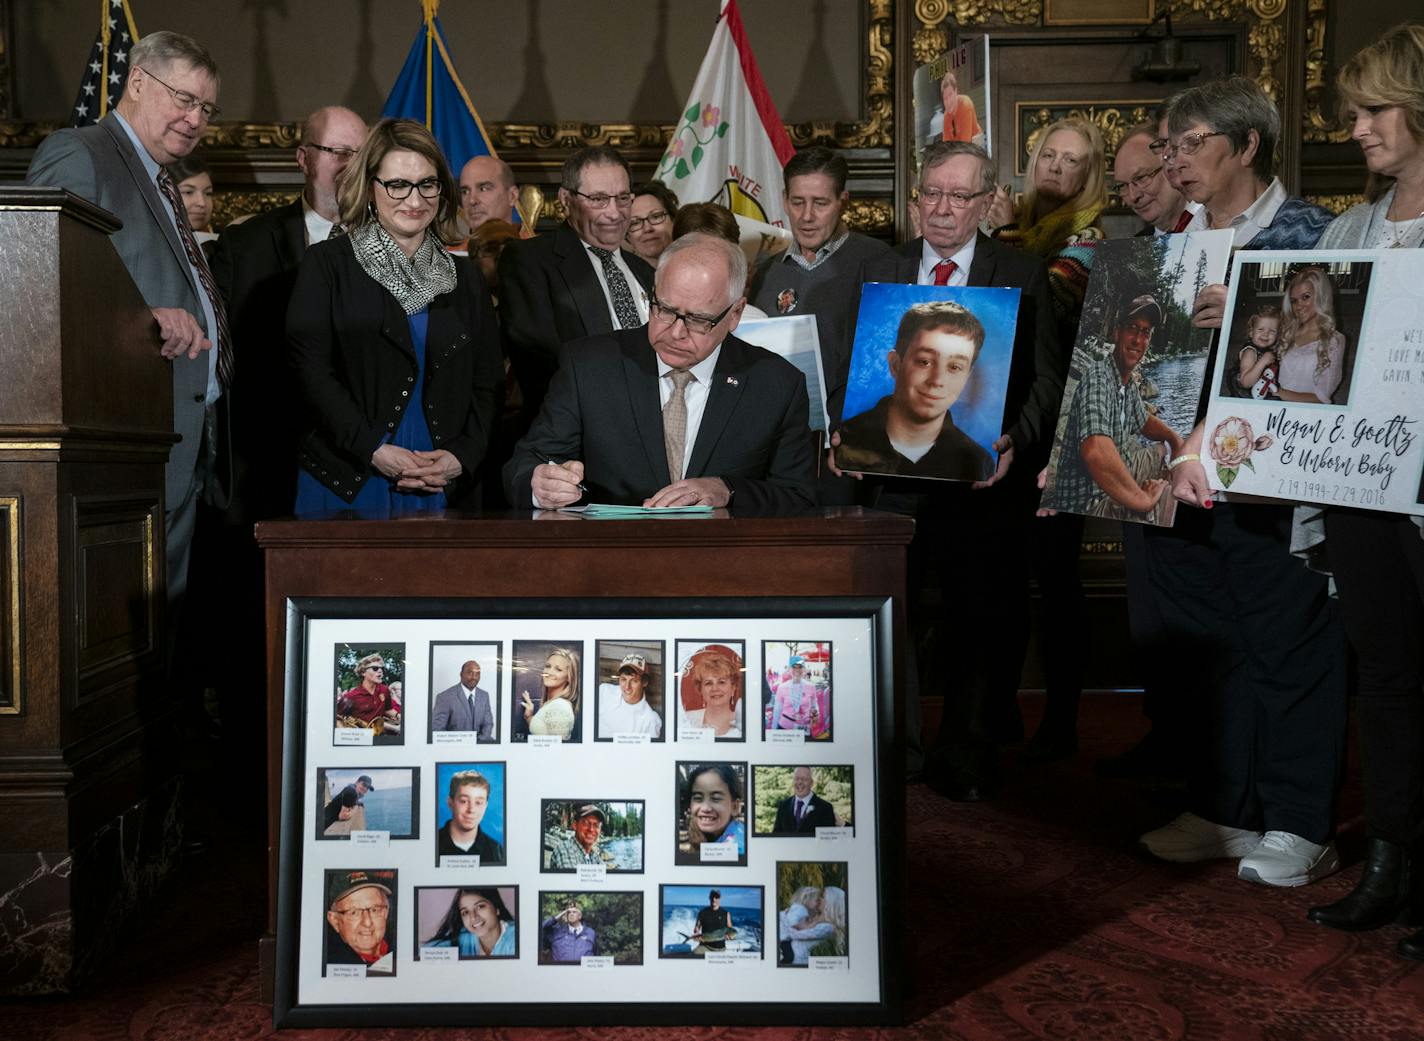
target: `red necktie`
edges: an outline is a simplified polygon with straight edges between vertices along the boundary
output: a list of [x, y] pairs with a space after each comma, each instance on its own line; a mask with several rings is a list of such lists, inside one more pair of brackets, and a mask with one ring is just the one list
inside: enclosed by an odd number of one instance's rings
[[1195, 215], [1188, 209], [1182, 213], [1173, 229], [1173, 233], [1179, 233], [1185, 231]]
[[201, 287], [208, 296], [218, 329], [209, 331], [217, 353], [216, 369], [219, 385], [224, 391], [231, 386], [234, 359], [224, 304], [203, 254], [197, 243], [187, 219], [186, 211], [171, 175], [166, 169], [160, 169], [157, 179], [158, 186], [175, 213], [177, 229], [189, 260], [197, 272]]
[[939, 262], [933, 270], [934, 280], [934, 285], [939, 286], [944, 286], [948, 284], [950, 277], [957, 271], [957, 266], [954, 261], [946, 259]]

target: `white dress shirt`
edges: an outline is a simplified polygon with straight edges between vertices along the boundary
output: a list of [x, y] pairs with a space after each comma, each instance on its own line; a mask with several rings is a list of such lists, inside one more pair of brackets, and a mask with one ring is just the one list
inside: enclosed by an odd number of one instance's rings
[[926, 240], [922, 244], [922, 257], [917, 280], [918, 285], [935, 285], [934, 269], [944, 259], [952, 260], [957, 266], [946, 284], [953, 286], [964, 286], [968, 284], [969, 271], [973, 261], [978, 236], [975, 233], [963, 247], [948, 258], [942, 258]]
[[328, 220], [311, 207], [303, 194], [301, 198], [305, 231], [305, 241], [308, 246], [328, 238], [335, 223]]

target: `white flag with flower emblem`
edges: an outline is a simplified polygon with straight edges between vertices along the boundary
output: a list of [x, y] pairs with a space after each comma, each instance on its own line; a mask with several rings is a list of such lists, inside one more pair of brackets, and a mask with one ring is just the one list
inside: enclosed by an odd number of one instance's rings
[[795, 151], [756, 66], [735, 0], [725, 0], [707, 53], [671, 141], [658, 166], [656, 176], [670, 187], [682, 203], [719, 202], [741, 217], [784, 228], [786, 223], [782, 197], [782, 168]]

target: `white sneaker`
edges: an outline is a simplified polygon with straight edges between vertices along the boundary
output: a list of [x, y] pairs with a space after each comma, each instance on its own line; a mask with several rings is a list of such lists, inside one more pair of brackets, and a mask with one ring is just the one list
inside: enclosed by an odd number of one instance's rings
[[1281, 831], [1267, 831], [1254, 850], [1242, 858], [1238, 866], [1238, 878], [1267, 885], [1285, 887], [1303, 886], [1335, 873], [1340, 867], [1338, 854], [1333, 843], [1316, 844], [1294, 834]]
[[1155, 856], [1161, 859], [1176, 862], [1194, 862], [1212, 859], [1242, 857], [1255, 849], [1262, 837], [1258, 832], [1216, 824], [1189, 812], [1182, 814], [1169, 824], [1141, 836], [1139, 843]]

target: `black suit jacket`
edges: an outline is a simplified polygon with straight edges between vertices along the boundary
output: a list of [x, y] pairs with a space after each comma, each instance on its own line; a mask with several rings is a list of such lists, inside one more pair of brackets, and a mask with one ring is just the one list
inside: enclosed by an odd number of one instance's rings
[[809, 800], [807, 810], [799, 826], [795, 822], [794, 813], [795, 795], [791, 796], [779, 802], [773, 830], [777, 834], [814, 834], [817, 827], [834, 827], [836, 823], [833, 807], [830, 803], [813, 793]]
[[[1013, 470], [1033, 476], [1046, 464], [1061, 402], [1068, 358], [1058, 340], [1045, 266], [1039, 258], [979, 233], [968, 278], [969, 286], [1018, 287], [1021, 291], [1004, 414], [1004, 432], [1011, 434], [1015, 448]], [[861, 265], [859, 282], [911, 283], [917, 282], [924, 241], [918, 238], [897, 247], [885, 256], [866, 261]], [[838, 423], [845, 390], [843, 386], [836, 391], [832, 422]]]
[[[505, 484], [512, 505], [532, 507], [531, 478], [534, 467], [551, 459], [583, 461], [589, 502], [640, 503], [670, 483], [664, 444], [656, 358], [645, 326], [572, 342], [565, 347], [539, 416], [505, 468]], [[733, 507], [762, 513], [795, 511], [816, 505], [813, 452], [808, 425], [809, 406], [804, 376], [784, 359], [729, 335], [722, 343], [686, 477], [722, 477], [733, 491]]]
[[306, 245], [303, 203], [299, 200], [226, 229], [213, 246], [212, 269], [217, 285], [227, 304], [229, 324], [236, 354], [235, 390], [231, 412], [234, 488], [228, 514], [230, 521], [244, 524], [293, 512], [301, 404], [286, 356], [285, 317]]
[[[313, 244], [302, 259], [287, 314], [288, 351], [304, 401], [304, 433], [299, 446], [299, 464], [347, 502], [354, 499], [364, 481], [373, 478], [372, 453], [399, 424], [418, 368], [407, 316], [394, 297], [366, 274], [357, 261], [348, 238]], [[482, 462], [496, 415], [497, 395], [503, 381], [498, 332], [490, 299], [477, 269], [466, 258], [455, 258], [456, 289], [436, 297], [429, 307], [423, 397], [434, 448], [449, 450], [463, 465], [461, 480], [448, 494], [458, 495]]]
[[[608, 303], [583, 241], [568, 225], [562, 224], [553, 233], [508, 243], [499, 260], [500, 314], [506, 349], [524, 398], [526, 417], [536, 415], [558, 363], [559, 353], [565, 343], [591, 335], [615, 331]], [[653, 270], [645, 261], [624, 249], [621, 254], [639, 284], [629, 287], [634, 293], [653, 290]]]

